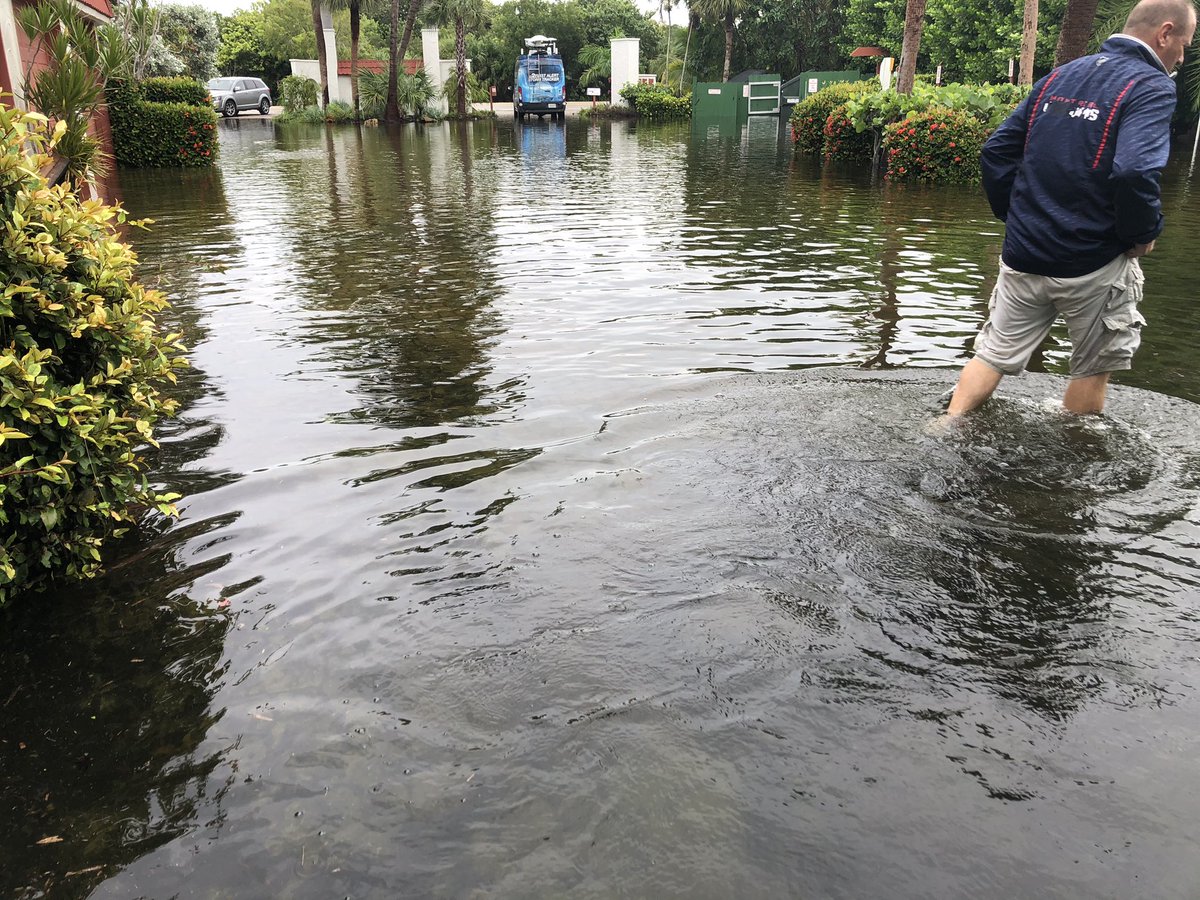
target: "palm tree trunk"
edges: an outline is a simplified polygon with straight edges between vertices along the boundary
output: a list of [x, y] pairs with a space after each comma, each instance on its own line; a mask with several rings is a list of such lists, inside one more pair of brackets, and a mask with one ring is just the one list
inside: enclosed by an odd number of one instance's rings
[[679, 86], [679, 91], [682, 95], [682, 86], [683, 80], [686, 74], [686, 68], [689, 50], [690, 50], [690, 40], [694, 28], [698, 26], [698, 20], [694, 13], [689, 13], [688, 30], [684, 53]]
[[359, 49], [361, 8], [359, 0], [350, 0], [349, 6], [351, 43], [351, 71], [352, 103], [356, 120], [361, 118], [361, 113], [359, 89]]
[[724, 20], [725, 30], [725, 51], [722, 81], [728, 83], [730, 75], [734, 32], [734, 20], [732, 15], [726, 15]]
[[457, 95], [458, 117], [462, 119], [468, 118], [467, 99], [467, 82], [465, 36], [465, 25], [462, 16], [455, 16], [455, 53], [458, 78], [457, 89]]
[[329, 90], [327, 60], [321, 11], [321, 0], [310, 0], [317, 46], [317, 56], [319, 68], [319, 81], [321, 89], [321, 103], [323, 109], [329, 105]]
[[406, 56], [411, 39], [415, 23], [416, 18], [421, 9], [423, 4], [423, 0], [410, 0], [404, 29], [400, 47], [400, 53], [402, 58]]
[[670, 71], [671, 44], [671, 6], [669, 2], [666, 6], [667, 20], [666, 62], [663, 75], [665, 83], [669, 85]]
[[399, 0], [390, 0], [389, 57], [389, 75], [387, 99], [385, 104], [384, 121], [388, 123], [395, 123], [401, 121], [401, 116], [398, 101], [398, 75], [400, 60], [398, 48], [399, 34]]
[[916, 62], [919, 51], [926, 5], [926, 0], [907, 0], [900, 69], [897, 84], [897, 92], [903, 94], [911, 94], [915, 83]]
[[1094, 21], [1099, 0], [1068, 0], [1056, 50], [1054, 65], [1057, 66], [1086, 54], [1092, 33]]
[[1024, 0], [1024, 13], [1022, 37], [1019, 64], [1018, 85], [1030, 86], [1033, 84], [1034, 62], [1036, 49], [1039, 8], [1039, 0]]

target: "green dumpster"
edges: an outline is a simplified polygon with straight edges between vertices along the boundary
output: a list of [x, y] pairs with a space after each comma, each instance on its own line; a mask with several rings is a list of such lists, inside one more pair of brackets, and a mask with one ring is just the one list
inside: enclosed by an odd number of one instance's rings
[[693, 85], [692, 95], [693, 119], [714, 120], [726, 119], [741, 122], [745, 122], [749, 107], [750, 84], [731, 82], [721, 83], [698, 83]]

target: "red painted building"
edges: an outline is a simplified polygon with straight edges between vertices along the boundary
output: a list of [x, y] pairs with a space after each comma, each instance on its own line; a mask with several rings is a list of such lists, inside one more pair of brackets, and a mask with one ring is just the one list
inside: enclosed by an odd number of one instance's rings
[[[47, 64], [43, 53], [34, 53], [34, 47], [17, 20], [17, 13], [23, 6], [32, 5], [33, 0], [0, 0], [0, 95], [0, 102], [23, 109], [28, 108], [24, 94], [25, 80]], [[98, 24], [110, 21], [112, 17], [111, 0], [75, 0], [76, 7], [86, 18]], [[111, 157], [112, 143], [107, 111], [102, 107], [93, 122], [93, 131], [100, 139], [105, 152]], [[110, 178], [107, 183], [100, 185], [101, 193], [110, 198], [116, 195], [115, 179]]]

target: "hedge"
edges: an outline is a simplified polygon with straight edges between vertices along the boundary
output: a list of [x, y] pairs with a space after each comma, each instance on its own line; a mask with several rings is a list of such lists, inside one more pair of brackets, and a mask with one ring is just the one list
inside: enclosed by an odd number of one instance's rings
[[140, 83], [142, 98], [148, 102], [165, 103], [179, 103], [196, 106], [211, 105], [211, 95], [207, 87], [194, 79], [183, 77], [155, 77], [146, 79]]
[[655, 120], [683, 118], [690, 118], [692, 111], [691, 94], [680, 97], [665, 86], [652, 85], [630, 84], [620, 90], [620, 94], [631, 106], [640, 118]]
[[153, 316], [167, 305], [163, 296], [137, 282], [135, 252], [116, 237], [115, 226], [126, 221], [122, 209], [80, 199], [64, 184], [52, 188], [42, 174], [52, 144], [45, 118], [0, 106], [0, 211], [8, 225], [0, 233], [0, 265], [7, 277], [0, 298], [0, 605], [47, 585], [59, 577], [89, 577], [99, 571], [103, 542], [133, 525], [139, 506], [173, 515], [176, 495], [159, 493], [148, 486], [140, 453], [145, 445], [154, 445], [153, 424], [176, 408], [158, 389], [184, 362], [178, 335], [161, 333]]
[[152, 102], [144, 99], [142, 89], [123, 84], [109, 86], [107, 96], [113, 135], [115, 158], [120, 165], [130, 167], [210, 167], [218, 157], [217, 115], [208, 103], [199, 104]]
[[832, 111], [851, 99], [878, 89], [878, 82], [873, 80], [854, 82], [838, 82], [810, 95], [794, 107], [790, 119], [795, 146], [798, 151], [815, 155], [824, 152], [825, 126]]
[[847, 113], [847, 105], [843, 103], [834, 108], [828, 116], [823, 132], [823, 154], [825, 159], [833, 161], [870, 161], [874, 147], [874, 132], [868, 130], [859, 132], [854, 123]]

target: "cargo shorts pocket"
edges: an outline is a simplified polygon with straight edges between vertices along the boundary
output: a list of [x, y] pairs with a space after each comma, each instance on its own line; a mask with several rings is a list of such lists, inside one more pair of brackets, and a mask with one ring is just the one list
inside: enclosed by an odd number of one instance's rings
[[1142, 326], [1148, 324], [1137, 307], [1143, 295], [1144, 277], [1136, 260], [1131, 260], [1123, 283], [1114, 286], [1102, 318], [1105, 333], [1103, 345], [1099, 354], [1103, 363], [1128, 363], [1140, 345]]

